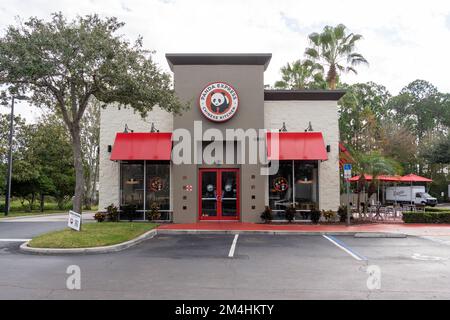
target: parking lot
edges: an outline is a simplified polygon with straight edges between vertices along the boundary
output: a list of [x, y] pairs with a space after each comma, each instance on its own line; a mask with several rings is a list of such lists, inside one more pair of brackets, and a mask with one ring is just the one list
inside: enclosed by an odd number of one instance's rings
[[[421, 299], [450, 298], [450, 248], [448, 244], [415, 237], [395, 239], [367, 238], [355, 238], [351, 236], [274, 235], [228, 234], [206, 234], [202, 235], [160, 235], [126, 251], [112, 254], [68, 256], [42, 256], [22, 254], [18, 249], [20, 242], [0, 241], [0, 299], [215, 299]], [[78, 265], [81, 271], [81, 290], [68, 290], [66, 286], [67, 277], [66, 270], [69, 265]], [[1, 223], [0, 228], [2, 235], [9, 229], [9, 236], [31, 236], [31, 234], [13, 232], [14, 228], [29, 228], [24, 224], [12, 227], [12, 223]], [[58, 223], [40, 225], [43, 229], [59, 228]]]

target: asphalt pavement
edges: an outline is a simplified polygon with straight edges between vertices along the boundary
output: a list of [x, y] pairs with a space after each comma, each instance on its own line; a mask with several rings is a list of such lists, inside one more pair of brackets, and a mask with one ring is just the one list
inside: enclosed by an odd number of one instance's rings
[[[20, 242], [0, 242], [0, 299], [226, 299], [450, 299], [450, 248], [448, 244], [417, 237], [394, 239], [355, 238], [350, 236], [256, 235], [207, 234], [201, 235], [160, 235], [126, 251], [110, 254], [66, 256], [43, 256], [24, 254], [19, 251]], [[62, 222], [0, 223], [0, 238], [27, 238], [45, 231], [57, 229], [65, 226]], [[70, 266], [80, 267], [81, 290], [68, 290], [67, 281], [70, 276], [67, 272]]]

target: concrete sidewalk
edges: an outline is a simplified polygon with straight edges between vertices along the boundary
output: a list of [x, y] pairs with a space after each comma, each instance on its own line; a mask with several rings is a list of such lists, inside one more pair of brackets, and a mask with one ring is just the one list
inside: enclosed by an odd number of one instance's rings
[[163, 231], [196, 232], [248, 232], [287, 233], [305, 234], [336, 233], [348, 234], [351, 233], [380, 233], [403, 234], [414, 236], [450, 236], [450, 225], [446, 224], [437, 225], [429, 224], [371, 224], [353, 225], [349, 227], [342, 225], [321, 225], [293, 224], [264, 224], [252, 223], [230, 222], [199, 222], [201, 223], [183, 224], [167, 224], [159, 226], [157, 230]]

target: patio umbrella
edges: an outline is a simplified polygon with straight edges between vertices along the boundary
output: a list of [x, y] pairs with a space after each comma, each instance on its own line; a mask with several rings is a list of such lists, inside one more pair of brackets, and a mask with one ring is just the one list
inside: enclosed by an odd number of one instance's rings
[[[349, 179], [350, 182], [358, 182], [360, 180], [361, 176], [360, 175], [356, 175], [358, 176], [355, 176]], [[366, 174], [364, 174], [364, 177], [366, 181], [370, 181], [374, 178], [370, 175]]]
[[[410, 186], [412, 187], [413, 182], [431, 182], [434, 180], [420, 176], [414, 174], [410, 174], [402, 177], [401, 177], [399, 181], [402, 182], [410, 182]], [[411, 205], [413, 205], [413, 192], [411, 187]]]

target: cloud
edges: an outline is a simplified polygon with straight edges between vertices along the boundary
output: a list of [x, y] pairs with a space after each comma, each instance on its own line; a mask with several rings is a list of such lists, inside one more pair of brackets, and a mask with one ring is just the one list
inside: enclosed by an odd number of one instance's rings
[[229, 0], [225, 1], [205, 0], [176, 1], [170, 0], [60, 0], [56, 2], [51, 0], [3, 0], [1, 5], [5, 10], [0, 10], [0, 35], [8, 24], [15, 23], [14, 17], [19, 15], [23, 18], [34, 16], [48, 18], [51, 12], [61, 11], [69, 17], [97, 12], [102, 16], [116, 16], [127, 24], [121, 32], [132, 41], [139, 35], [143, 35], [145, 48], [156, 51], [154, 58], [163, 70], [170, 72], [165, 57], [166, 52], [268, 52], [274, 55], [265, 76], [265, 84], [273, 84], [280, 76], [279, 69], [287, 62], [301, 58], [308, 43], [308, 33], [322, 30], [323, 26], [343, 23], [353, 32], [362, 34], [364, 38], [358, 45], [358, 50], [370, 61], [370, 67], [360, 67], [358, 75], [343, 75], [343, 80], [347, 83], [373, 81], [383, 84], [394, 94], [410, 82], [418, 78], [429, 80], [441, 90], [450, 92], [450, 84], [445, 71], [450, 69], [450, 43], [444, 39], [450, 39], [450, 0], [438, 0], [428, 3], [422, 1], [392, 0], [365, 1], [363, 6], [359, 0], [329, 0], [315, 1], [281, 0], [277, 1], [263, 0]]

